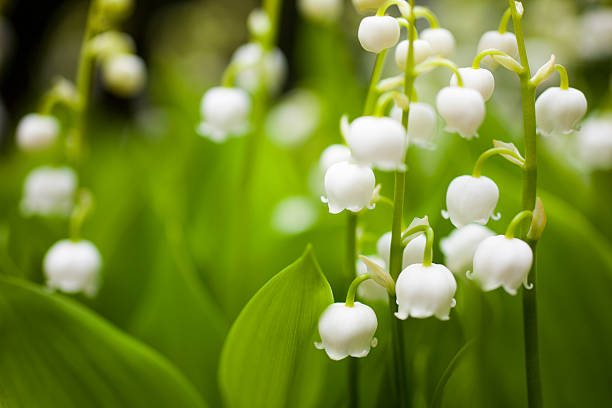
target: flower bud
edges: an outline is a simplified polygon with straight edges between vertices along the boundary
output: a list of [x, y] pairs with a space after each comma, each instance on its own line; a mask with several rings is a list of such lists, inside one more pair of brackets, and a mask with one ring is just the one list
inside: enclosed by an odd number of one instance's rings
[[525, 242], [516, 238], [508, 238], [503, 235], [497, 235], [486, 239], [479, 245], [475, 253], [473, 263], [473, 273], [467, 276], [477, 281], [481, 286], [484, 291], [490, 291], [502, 286], [510, 295], [515, 295], [519, 286], [523, 283], [525, 287], [529, 287], [527, 280], [529, 272], [531, 268], [533, 259], [533, 252], [529, 245]]
[[377, 339], [373, 337], [377, 328], [377, 320], [375, 312], [368, 306], [356, 301], [353, 307], [349, 307], [343, 302], [330, 304], [321, 316], [319, 320], [318, 327], [321, 338], [321, 343], [314, 343], [318, 349], [324, 349], [329, 357], [334, 360], [341, 360], [348, 356], [357, 357], [365, 357], [369, 352], [371, 347], [375, 347], [377, 343]]
[[[424, 61], [434, 53], [429, 42], [421, 39], [418, 39], [413, 42], [414, 60], [415, 65], [420, 63]], [[401, 71], [405, 71], [407, 58], [409, 49], [409, 40], [402, 40], [397, 46], [395, 52], [395, 60], [396, 64]]]
[[584, 165], [590, 170], [605, 170], [612, 169], [612, 116], [601, 118], [593, 118], [589, 119], [585, 122], [577, 136], [578, 151], [578, 155]]
[[375, 11], [379, 9], [386, 1], [387, 0], [352, 0], [352, 2], [355, 8], [360, 12]]
[[349, 161], [351, 157], [351, 153], [349, 148], [347, 146], [338, 144], [334, 144], [327, 147], [322, 153], [320, 158], [319, 165], [322, 171], [325, 172], [334, 164], [345, 161]]
[[57, 168], [46, 166], [33, 169], [26, 178], [24, 184], [23, 197], [21, 203], [21, 210], [24, 215], [57, 216], [67, 216], [71, 213], [74, 203], [75, 191], [77, 187], [77, 176], [71, 168], [67, 167], [61, 167]]
[[393, 47], [399, 41], [400, 31], [400, 27], [398, 22], [394, 17], [388, 16], [369, 16], [362, 19], [358, 31], [358, 38], [363, 48], [368, 51], [375, 53], [379, 53], [384, 50]]
[[[477, 50], [478, 54], [482, 51], [489, 49], [495, 49], [505, 53], [515, 59], [519, 58], [518, 46], [515, 34], [510, 32], [500, 33], [497, 31], [488, 31], [483, 34], [478, 44]], [[493, 69], [497, 68], [499, 65], [491, 56], [487, 56], [481, 60], [486, 65]]]
[[94, 296], [98, 290], [99, 274], [102, 263], [101, 256], [98, 250], [91, 242], [84, 240], [74, 241], [66, 239], [57, 242], [49, 249], [44, 258], [43, 263], [43, 268], [48, 287], [54, 289], [58, 289], [64, 292], [71, 293], [82, 292], [88, 296]]
[[587, 100], [582, 92], [574, 88], [562, 89], [559, 87], [552, 87], [545, 90], [537, 99], [535, 104], [536, 116], [536, 124], [540, 132], [545, 135], [560, 133], [568, 133], [575, 129], [578, 123], [586, 113], [587, 107]]
[[343, 0], [298, 0], [298, 8], [301, 14], [308, 19], [316, 22], [331, 23], [336, 22], [342, 13], [343, 5]]
[[[387, 290], [373, 279], [368, 279], [360, 284], [357, 290], [357, 296], [367, 302], [374, 302], [381, 301], [388, 302], [388, 295]], [[369, 267], [363, 260], [359, 259], [356, 266], [356, 275], [359, 276], [369, 272]], [[379, 265], [383, 269], [387, 269], [384, 260], [376, 256], [368, 256], [369, 259]], [[369, 274], [374, 275], [375, 271]]]
[[[435, 147], [434, 140], [437, 130], [437, 116], [434, 109], [429, 104], [421, 102], [414, 102], [410, 104], [408, 127], [407, 135], [409, 144], [414, 144], [422, 148], [432, 149]], [[391, 117], [401, 124], [403, 111], [395, 104], [391, 111]]]
[[455, 46], [455, 38], [449, 30], [442, 28], [429, 28], [422, 31], [420, 35], [420, 39], [424, 40], [430, 44], [432, 51], [432, 56], [441, 56], [445, 58], [450, 58], [454, 54]]
[[330, 213], [335, 214], [347, 209], [353, 212], [358, 212], [365, 208], [373, 208], [370, 203], [375, 190], [375, 177], [373, 171], [368, 167], [350, 163], [345, 161], [332, 165], [327, 171], [325, 175], [325, 190], [328, 198], [322, 198], [323, 202], [328, 203]]
[[281, 50], [277, 48], [268, 51], [264, 51], [263, 47], [259, 43], [251, 42], [241, 46], [234, 52], [231, 63], [241, 67], [236, 77], [236, 84], [241, 88], [254, 94], [262, 81], [271, 95], [275, 95], [279, 93], [284, 83], [287, 73], [287, 62], [285, 57]]
[[271, 24], [269, 16], [266, 11], [260, 8], [256, 8], [250, 12], [247, 18], [247, 25], [249, 33], [252, 37], [262, 39], [268, 38], [266, 37], [270, 35], [271, 29]]
[[495, 235], [493, 232], [484, 226], [472, 223], [464, 226], [451, 232], [449, 236], [440, 240], [440, 246], [445, 258], [445, 264], [453, 273], [458, 274], [466, 271], [472, 268], [472, 263], [474, 255], [479, 244], [485, 239]]
[[473, 89], [464, 87], [444, 87], [438, 94], [436, 100], [436, 105], [439, 113], [446, 122], [446, 131], [451, 132], [456, 132], [466, 139], [470, 139], [477, 136], [476, 131], [484, 120], [485, 114], [485, 109], [484, 100], [479, 92]]
[[244, 90], [237, 88], [217, 87], [213, 87], [206, 92], [202, 98], [200, 108], [203, 120], [198, 127], [197, 131], [201, 136], [206, 137], [215, 142], [224, 142], [230, 135], [237, 136], [242, 135], [248, 130], [251, 107], [251, 101], [249, 96]]
[[[486, 69], [480, 68], [476, 69], [469, 67], [464, 68], [459, 68], [459, 72], [462, 78], [464, 86], [475, 90], [479, 92], [485, 101], [489, 100], [493, 94], [495, 83], [494, 77], [492, 73]], [[453, 73], [450, 82], [450, 86], [458, 86], [458, 81], [457, 76]]]
[[[404, 249], [402, 257], [402, 268], [405, 268], [410, 265], [415, 264], [419, 264], [423, 262], [426, 239], [425, 235], [421, 233], [416, 237], [410, 241], [408, 243]], [[377, 242], [377, 253], [380, 258], [388, 267], [390, 258], [390, 250], [392, 233], [388, 232], [381, 236]]]
[[475, 222], [483, 225], [487, 223], [489, 218], [493, 216], [493, 212], [496, 206], [499, 196], [499, 191], [497, 185], [489, 178], [484, 176], [474, 177], [467, 175], [456, 177], [449, 185], [446, 196], [446, 202], [448, 210], [448, 216], [455, 227], [459, 228], [470, 223]]
[[398, 277], [395, 288], [398, 311], [394, 314], [397, 318], [404, 320], [411, 316], [415, 318], [425, 318], [434, 316], [441, 320], [448, 320], [450, 311], [455, 304], [454, 296], [457, 286], [453, 275], [444, 265], [434, 264], [427, 266], [420, 264], [412, 264], [403, 270]]
[[349, 126], [343, 125], [343, 131], [345, 139], [351, 151], [353, 157], [357, 162], [368, 166], [372, 165], [385, 171], [404, 169], [405, 167], [404, 161], [405, 151], [407, 147], [407, 140], [405, 131], [401, 124], [391, 118], [383, 117], [364, 116], [356, 119]]
[[124, 97], [131, 97], [141, 92], [146, 82], [146, 67], [143, 60], [135, 54], [116, 54], [103, 61], [102, 72], [105, 85], [110, 91], [119, 96]]
[[41, 151], [53, 145], [56, 141], [59, 135], [60, 127], [58, 120], [52, 116], [36, 114], [32, 113], [27, 115], [22, 118], [17, 127], [16, 134], [16, 141], [18, 146], [23, 150], [29, 152]]

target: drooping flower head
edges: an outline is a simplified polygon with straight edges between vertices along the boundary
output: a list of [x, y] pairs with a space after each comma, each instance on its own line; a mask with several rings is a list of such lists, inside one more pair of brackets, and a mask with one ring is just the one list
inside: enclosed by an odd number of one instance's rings
[[455, 38], [449, 30], [442, 28], [427, 28], [421, 32], [419, 38], [429, 43], [432, 50], [431, 56], [440, 56], [446, 58], [450, 58], [453, 56], [455, 49]]
[[43, 263], [43, 268], [45, 276], [47, 280], [47, 286], [53, 289], [58, 289], [67, 293], [73, 293], [82, 292], [88, 296], [94, 296], [98, 290], [99, 274], [102, 263], [101, 257], [99, 251], [91, 242], [84, 240], [77, 241], [67, 240], [61, 240], [56, 243], [50, 248], [45, 256]]
[[21, 207], [22, 213], [27, 216], [33, 215], [48, 216], [69, 216], [74, 205], [75, 192], [77, 187], [77, 175], [70, 167], [58, 167], [42, 166], [31, 171], [25, 179]]
[[[421, 39], [417, 39], [413, 41], [414, 65], [418, 64], [424, 61], [434, 53], [429, 42]], [[396, 64], [401, 71], [405, 71], [409, 47], [409, 40], [403, 40], [397, 44], [395, 52], [395, 60]]]
[[104, 59], [102, 69], [102, 74], [105, 86], [112, 92], [117, 95], [123, 97], [131, 97], [141, 92], [146, 82], [146, 67], [144, 61], [138, 56], [133, 54], [121, 53]]
[[472, 268], [472, 263], [476, 250], [481, 242], [486, 238], [496, 235], [490, 230], [481, 224], [470, 223], [451, 232], [451, 234], [440, 241], [440, 246], [445, 258], [445, 264], [453, 273], [457, 274], [462, 273]]
[[344, 161], [334, 164], [327, 171], [325, 175], [325, 189], [327, 196], [321, 199], [328, 204], [330, 213], [335, 214], [340, 212], [346, 209], [353, 212], [358, 212], [365, 208], [373, 208], [371, 202], [375, 188], [375, 177], [372, 168]]
[[232, 63], [239, 67], [239, 71], [236, 77], [236, 85], [241, 88], [251, 93], [255, 93], [262, 82], [271, 95], [275, 95], [279, 93], [285, 81], [287, 74], [287, 62], [285, 57], [281, 50], [277, 48], [266, 51], [258, 42], [252, 42], [243, 45], [236, 49], [232, 57]]
[[552, 87], [545, 90], [537, 99], [535, 104], [536, 116], [536, 124], [540, 132], [545, 135], [570, 132], [576, 128], [578, 123], [584, 116], [587, 110], [587, 100], [582, 92], [574, 88], [563, 89], [559, 87]]
[[395, 46], [399, 40], [400, 32], [400, 27], [398, 22], [394, 17], [388, 16], [368, 16], [361, 20], [358, 31], [358, 38], [363, 48], [367, 51], [375, 53], [379, 53], [384, 50]]
[[[485, 101], [489, 100], [493, 94], [495, 85], [494, 75], [486, 69], [482, 68], [475, 69], [470, 67], [465, 68], [459, 68], [458, 70], [462, 78], [464, 86], [475, 90], [479, 92]], [[458, 86], [458, 81], [457, 76], [453, 73], [450, 82], [450, 86]]]
[[446, 215], [451, 221], [455, 227], [459, 228], [470, 223], [486, 224], [493, 215], [499, 196], [499, 190], [494, 181], [487, 177], [483, 176], [475, 177], [467, 175], [456, 177], [449, 185], [446, 196], [447, 211]]
[[453, 87], [444, 87], [438, 94], [436, 100], [436, 104], [438, 112], [446, 122], [446, 130], [449, 132], [456, 132], [466, 139], [471, 139], [477, 135], [477, 130], [483, 122], [485, 115], [485, 106], [483, 97], [479, 92], [471, 88], [465, 87]]
[[16, 134], [16, 142], [20, 149], [30, 152], [40, 151], [48, 148], [54, 144], [58, 138], [60, 126], [58, 120], [52, 116], [32, 113], [25, 116], [21, 119], [17, 127]]
[[[500, 33], [496, 31], [488, 31], [483, 34], [478, 44], [477, 50], [478, 54], [482, 51], [489, 49], [495, 49], [505, 53], [511, 57], [518, 60], [519, 57], [518, 46], [515, 34], [510, 32]], [[492, 69], [496, 69], [499, 65], [491, 56], [487, 56], [482, 59], [482, 62]]]
[[200, 135], [216, 142], [223, 142], [230, 136], [239, 136], [243, 134], [248, 130], [249, 124], [249, 117], [251, 109], [251, 100], [248, 94], [243, 90], [238, 88], [218, 87], [213, 87], [206, 92], [201, 101], [201, 113], [203, 120], [199, 125], [197, 130]]

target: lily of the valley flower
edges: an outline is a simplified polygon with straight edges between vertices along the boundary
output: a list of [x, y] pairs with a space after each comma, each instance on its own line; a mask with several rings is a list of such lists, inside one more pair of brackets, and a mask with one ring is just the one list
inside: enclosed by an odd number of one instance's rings
[[607, 170], [612, 168], [612, 116], [598, 118], [591, 118], [586, 121], [582, 127], [577, 137], [578, 155], [583, 165], [590, 170]]
[[343, 0], [298, 0], [298, 7], [301, 14], [305, 17], [316, 22], [332, 23], [338, 19], [342, 13], [343, 4]]
[[119, 96], [126, 97], [130, 97], [135, 95], [142, 91], [146, 81], [146, 67], [144, 61], [137, 55], [124, 53], [111, 56], [103, 61], [102, 70], [102, 74], [105, 86], [112, 92]]
[[[485, 101], [489, 100], [493, 94], [495, 85], [494, 75], [489, 70], [482, 68], [476, 68], [466, 67], [464, 68], [459, 68], [459, 72], [463, 81], [463, 85], [468, 88], [471, 88], [479, 92]], [[450, 81], [450, 86], [457, 86], [458, 82], [456, 74], [453, 74]]]
[[[418, 39], [413, 41], [414, 63], [415, 65], [420, 63], [424, 61], [434, 53], [429, 42], [421, 39]], [[409, 44], [408, 40], [403, 40], [396, 45], [395, 56], [395, 60], [396, 64], [401, 71], [405, 71], [408, 52]]]
[[93, 296], [97, 293], [99, 278], [99, 274], [102, 263], [101, 257], [99, 251], [91, 242], [84, 240], [75, 241], [69, 240], [61, 240], [53, 245], [48, 251], [44, 258], [43, 267], [48, 287], [70, 293], [82, 292], [88, 296]]
[[375, 177], [372, 168], [344, 161], [333, 165], [327, 170], [325, 177], [325, 189], [327, 197], [322, 197], [322, 201], [328, 203], [330, 213], [335, 214], [347, 209], [353, 212], [358, 212], [365, 208], [373, 208], [371, 202], [375, 188]]
[[[410, 239], [404, 249], [402, 256], [402, 269], [404, 269], [410, 265], [415, 264], [419, 264], [423, 262], [426, 243], [426, 237], [421, 231], [409, 237], [404, 237], [404, 239]], [[387, 232], [380, 237], [376, 245], [378, 255], [384, 262], [388, 266], [390, 262], [390, 250], [391, 246], [392, 232]], [[428, 217], [424, 217], [422, 218], [414, 218], [407, 229], [409, 230], [420, 225], [429, 225]]]
[[319, 166], [324, 173], [333, 165], [337, 163], [350, 160], [351, 154], [350, 150], [347, 146], [339, 144], [334, 144], [327, 147], [322, 153], [319, 162]]
[[248, 121], [251, 108], [251, 101], [249, 96], [244, 90], [237, 88], [217, 87], [213, 87], [206, 92], [202, 99], [200, 108], [203, 121], [198, 127], [198, 132], [201, 136], [206, 137], [215, 142], [223, 142], [230, 136], [239, 136], [243, 134], [247, 131], [249, 125]]
[[267, 51], [258, 43], [252, 42], [240, 46], [234, 53], [232, 57], [232, 63], [239, 67], [239, 71], [236, 77], [236, 85], [241, 88], [246, 90], [251, 93], [255, 93], [262, 82], [263, 81], [269, 93], [273, 95], [277, 94], [281, 89], [287, 74], [287, 62], [285, 57], [281, 50], [277, 48]]
[[446, 196], [447, 212], [446, 216], [450, 219], [454, 226], [458, 228], [473, 222], [485, 225], [492, 216], [499, 197], [499, 190], [494, 181], [485, 176], [475, 177], [467, 175], [456, 177], [449, 185]]
[[450, 235], [440, 241], [440, 246], [445, 258], [445, 264], [453, 273], [457, 274], [462, 273], [472, 268], [472, 263], [476, 250], [481, 242], [486, 238], [496, 235], [485, 226], [479, 224], [471, 223], [452, 231]]
[[419, 37], [430, 44], [432, 51], [432, 56], [441, 56], [445, 58], [450, 58], [454, 54], [455, 48], [455, 38], [449, 30], [442, 28], [429, 28], [424, 30], [423, 30]]
[[60, 128], [58, 120], [52, 116], [31, 113], [22, 118], [17, 127], [16, 134], [16, 140], [18, 147], [25, 151], [31, 152], [44, 150], [54, 144], [58, 137]]
[[450, 132], [456, 132], [466, 139], [470, 139], [477, 136], [476, 132], [484, 120], [485, 114], [485, 106], [483, 96], [477, 91], [467, 87], [444, 87], [438, 94], [436, 100], [436, 105], [439, 113], [446, 122], [446, 130]]
[[[410, 103], [408, 127], [407, 134], [408, 142], [422, 148], [431, 149], [435, 147], [434, 140], [437, 129], [437, 116], [435, 111], [431, 105], [421, 102]], [[403, 110], [396, 105], [392, 109], [390, 116], [401, 124]]]
[[319, 349], [324, 349], [329, 357], [334, 360], [341, 360], [348, 356], [357, 357], [365, 357], [369, 352], [371, 347], [376, 347], [377, 339], [373, 337], [377, 328], [377, 320], [376, 315], [370, 307], [359, 302], [355, 302], [352, 307], [347, 306], [343, 301], [329, 305], [320, 318], [318, 325], [321, 342], [314, 345]]
[[399, 40], [400, 32], [400, 27], [398, 22], [394, 17], [386, 16], [368, 16], [361, 20], [358, 31], [358, 38], [363, 48], [367, 51], [375, 53], [379, 53], [384, 50], [395, 46]]
[[[500, 33], [497, 31], [488, 31], [483, 34], [478, 44], [477, 50], [478, 54], [482, 51], [489, 49], [495, 49], [501, 51], [514, 58], [517, 59], [519, 58], [518, 46], [515, 34], [510, 32]], [[490, 56], [486, 56], [481, 61], [494, 70], [496, 68], [500, 65]]]
[[21, 210], [24, 215], [57, 216], [67, 216], [71, 213], [74, 203], [75, 192], [77, 185], [77, 175], [70, 167], [62, 167], [56, 168], [48, 166], [42, 166], [31, 171], [26, 178], [24, 184], [23, 197], [21, 203]]
[[582, 92], [574, 88], [563, 89], [559, 87], [552, 87], [545, 90], [537, 99], [535, 104], [536, 116], [536, 122], [538, 129], [542, 134], [547, 135], [557, 133], [568, 133], [575, 129], [578, 123], [586, 113], [587, 107], [587, 100]]
[[475, 253], [473, 261], [473, 273], [467, 276], [477, 281], [481, 286], [484, 291], [490, 291], [502, 286], [509, 295], [515, 295], [522, 282], [528, 288], [527, 278], [532, 265], [533, 257], [533, 253], [530, 246], [525, 242], [516, 238], [508, 238], [502, 234], [485, 239], [478, 247]]

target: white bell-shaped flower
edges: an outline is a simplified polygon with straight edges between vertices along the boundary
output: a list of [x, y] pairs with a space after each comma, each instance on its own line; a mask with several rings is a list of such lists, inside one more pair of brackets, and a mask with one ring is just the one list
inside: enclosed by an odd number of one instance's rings
[[322, 171], [325, 172], [333, 165], [337, 163], [350, 160], [351, 154], [350, 150], [347, 146], [339, 144], [334, 144], [327, 147], [322, 153], [319, 162], [319, 166]]
[[450, 183], [446, 193], [447, 214], [444, 214], [445, 218], [449, 218], [454, 226], [458, 228], [473, 222], [485, 225], [493, 214], [499, 198], [499, 190], [494, 181], [485, 176], [475, 177], [467, 175], [463, 175], [456, 178]]
[[516, 238], [508, 238], [503, 235], [497, 235], [486, 239], [479, 245], [475, 253], [473, 261], [473, 272], [468, 277], [477, 281], [481, 286], [484, 291], [490, 291], [502, 286], [510, 295], [515, 295], [522, 282], [527, 287], [529, 287], [527, 280], [533, 261], [533, 253], [531, 247], [525, 242]]
[[[435, 148], [434, 140], [437, 130], [437, 116], [433, 107], [427, 103], [419, 102], [410, 103], [408, 127], [407, 135], [409, 144], [413, 144], [422, 148], [431, 149]], [[403, 110], [395, 104], [391, 111], [391, 117], [395, 120], [401, 123]]]
[[535, 104], [536, 116], [536, 122], [538, 129], [542, 134], [547, 135], [557, 133], [568, 133], [575, 129], [578, 123], [583, 117], [587, 110], [587, 100], [582, 92], [574, 88], [562, 89], [559, 87], [552, 87], [545, 90], [537, 99]]
[[427, 28], [421, 32], [419, 37], [430, 44], [432, 51], [432, 56], [441, 56], [445, 58], [449, 58], [453, 56], [455, 49], [455, 40], [453, 35], [449, 30], [442, 28]]
[[243, 134], [248, 130], [249, 124], [249, 117], [251, 110], [251, 100], [248, 94], [243, 90], [239, 88], [217, 87], [213, 87], [206, 92], [202, 98], [200, 107], [203, 120], [199, 125], [197, 130], [200, 135], [216, 142], [223, 142], [230, 136], [239, 136]]
[[31, 171], [25, 179], [21, 207], [22, 213], [27, 216], [33, 215], [48, 216], [67, 216], [71, 213], [74, 203], [75, 192], [77, 187], [77, 175], [70, 167], [58, 167], [42, 166]]
[[145, 85], [147, 76], [145, 63], [139, 56], [132, 54], [116, 54], [104, 60], [102, 68], [102, 74], [105, 86], [116, 95], [124, 97], [131, 97], [141, 92]]
[[375, 11], [381, 7], [386, 1], [387, 0], [352, 0], [352, 2], [355, 8], [360, 12]]
[[[388, 302], [388, 295], [387, 290], [373, 279], [369, 279], [362, 282], [357, 289], [357, 294], [359, 298], [367, 302], [374, 302], [381, 301]], [[368, 273], [373, 276], [377, 273], [369, 270], [369, 266], [363, 260], [359, 259], [356, 265], [356, 275], [359, 276]], [[369, 259], [377, 264], [384, 270], [387, 268], [383, 259], [375, 255], [373, 256], [368, 256]]]
[[252, 42], [240, 46], [234, 53], [232, 57], [232, 64], [236, 64], [239, 68], [239, 72], [236, 77], [236, 85], [246, 90], [251, 93], [255, 93], [262, 80], [270, 94], [275, 95], [280, 91], [285, 81], [287, 74], [287, 62], [285, 57], [281, 50], [277, 48], [268, 51], [264, 51], [263, 47], [258, 43]]
[[358, 36], [360, 43], [365, 50], [375, 53], [379, 53], [384, 50], [395, 46], [399, 40], [400, 32], [400, 27], [398, 22], [394, 17], [388, 16], [368, 16], [361, 20], [358, 31]]
[[331, 23], [336, 22], [342, 13], [343, 5], [343, 0], [298, 0], [298, 8], [301, 14], [306, 18], [316, 22]]
[[445, 258], [445, 264], [453, 273], [457, 274], [462, 273], [472, 268], [472, 261], [477, 248], [482, 241], [487, 238], [496, 235], [485, 226], [479, 224], [471, 223], [452, 231], [450, 235], [440, 241], [440, 246]]
[[[465, 87], [474, 89], [479, 92], [485, 101], [489, 100], [493, 94], [495, 85], [494, 75], [489, 70], [482, 68], [475, 69], [470, 67], [466, 67], [458, 69]], [[456, 74], [453, 73], [450, 82], [450, 86], [457, 86], [458, 82]]]
[[40, 151], [46, 149], [54, 144], [58, 137], [60, 129], [59, 121], [55, 117], [51, 116], [32, 113], [25, 116], [21, 119], [17, 127], [16, 134], [16, 142], [20, 149], [30, 152]]
[[[517, 40], [515, 34], [510, 32], [500, 33], [497, 30], [485, 32], [478, 43], [477, 52], [479, 52], [489, 49], [495, 49], [501, 51], [518, 60], [519, 54]], [[497, 68], [499, 65], [491, 56], [487, 56], [481, 60], [488, 66], [493, 69]]]
[[[413, 42], [414, 60], [415, 65], [420, 63], [424, 61], [434, 53], [429, 42], [421, 39], [418, 39]], [[401, 71], [405, 71], [409, 47], [409, 40], [403, 40], [396, 45], [395, 56], [395, 60], [396, 64]]]
[[589, 118], [582, 126], [577, 138], [578, 155], [583, 165], [590, 170], [607, 170], [612, 168], [612, 116], [600, 118]]
[[479, 92], [473, 89], [465, 87], [446, 87], [439, 91], [436, 100], [436, 104], [438, 112], [446, 122], [446, 131], [451, 132], [456, 132], [466, 139], [470, 139], [477, 136], [477, 130], [484, 120], [485, 114], [485, 106], [483, 97]]
[[74, 241], [66, 239], [57, 242], [49, 249], [44, 258], [43, 263], [43, 268], [48, 287], [70, 293], [82, 292], [88, 296], [93, 296], [97, 293], [99, 278], [99, 274], [102, 264], [101, 256], [97, 248], [91, 242], [84, 240]]
[[347, 209], [353, 212], [358, 212], [365, 208], [373, 208], [371, 202], [375, 188], [375, 177], [371, 168], [348, 162], [341, 162], [333, 165], [328, 169], [325, 175], [325, 190], [328, 197], [322, 197], [322, 201], [328, 203], [330, 213], [335, 214]]
[[398, 311], [394, 314], [397, 318], [404, 320], [411, 316], [415, 318], [425, 318], [434, 316], [441, 320], [448, 320], [450, 311], [455, 304], [454, 296], [457, 286], [453, 273], [443, 265], [433, 264], [426, 266], [422, 264], [412, 264], [403, 270], [398, 277], [395, 288]]
[[351, 151], [352, 155], [356, 162], [369, 166], [371, 165], [385, 171], [396, 170], [400, 170], [405, 168], [404, 159], [407, 143], [406, 132], [399, 122], [387, 117], [382, 117], [364, 116], [356, 119], [349, 125], [343, 120], [343, 135]]
[[329, 357], [334, 360], [341, 360], [348, 356], [357, 357], [365, 357], [369, 352], [371, 347], [375, 347], [377, 343], [377, 339], [373, 337], [377, 328], [377, 320], [376, 315], [372, 308], [359, 302], [354, 302], [353, 306], [349, 307], [343, 302], [338, 302], [330, 305], [321, 316], [319, 320], [318, 326], [321, 342], [314, 345], [319, 349], [324, 349]]

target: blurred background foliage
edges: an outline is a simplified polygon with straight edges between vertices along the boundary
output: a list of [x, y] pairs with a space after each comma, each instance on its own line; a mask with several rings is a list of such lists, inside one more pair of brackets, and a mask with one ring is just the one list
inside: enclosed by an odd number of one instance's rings
[[[229, 329], [246, 303], [269, 279], [300, 256], [309, 242], [337, 300], [342, 300], [350, 280], [343, 264], [345, 214], [331, 216], [319, 201], [321, 177], [315, 169], [320, 153], [329, 144], [342, 142], [338, 127], [340, 115], [359, 116], [373, 59], [359, 48], [356, 36], [359, 17], [348, 2], [338, 25], [320, 25], [299, 17], [294, 0], [284, 0], [279, 43], [289, 62], [289, 79], [284, 89], [309, 89], [320, 104], [318, 127], [308, 139], [286, 144], [263, 135], [258, 146], [248, 205], [238, 201], [245, 138], [217, 145], [195, 134], [202, 93], [218, 83], [232, 51], [247, 40], [246, 15], [259, 4], [251, 0], [139, 1], [127, 26], [149, 68], [148, 90], [135, 100], [116, 99], [96, 85], [87, 137], [88, 151], [81, 178], [95, 195], [96, 210], [84, 226], [84, 236], [96, 244], [105, 259], [101, 289], [95, 300], [51, 294], [42, 289], [41, 260], [49, 246], [69, 233], [66, 221], [22, 217], [18, 211], [23, 181], [29, 169], [56, 159], [54, 154], [27, 156], [14, 148], [14, 126], [19, 118], [36, 108], [38, 99], [57, 74], [73, 78], [87, 1], [12, 2], [4, 6], [1, 35], [2, 72], [0, 97], [4, 103], [0, 155], [0, 324], [0, 406], [76, 406], [222, 406], [218, 376], [221, 351]], [[548, 213], [548, 226], [538, 250], [540, 339], [544, 400], [548, 407], [607, 407], [612, 399], [612, 320], [612, 171], [588, 172], [575, 161], [570, 142], [561, 146], [542, 141], [539, 160], [539, 192]], [[449, 322], [410, 320], [404, 323], [411, 398], [415, 407], [428, 405], [441, 375], [454, 355], [469, 339], [476, 339], [448, 381], [442, 404], [446, 407], [518, 407], [526, 404], [520, 299], [498, 291], [485, 294], [459, 276], [458, 305]], [[451, 231], [451, 223], [441, 218], [446, 187], [455, 176], [469, 172], [477, 156], [497, 139], [521, 144], [521, 119], [518, 80], [498, 69], [495, 96], [487, 105], [487, 118], [476, 140], [468, 141], [440, 130], [436, 150], [409, 149], [406, 219], [428, 215], [439, 239]], [[595, 1], [525, 0], [528, 45], [535, 68], [553, 53], [568, 67], [572, 85], [586, 92], [590, 113], [610, 108], [611, 52], [586, 55], [580, 16], [607, 4]], [[495, 28], [506, 4], [500, 0], [441, 0], [425, 2], [458, 38], [457, 64], [469, 65], [481, 33]], [[300, 406], [335, 407], [345, 405], [348, 361], [332, 362], [321, 352], [309, 352], [315, 326], [305, 351], [312, 368], [307, 381], [294, 381], [288, 392], [309, 397]], [[386, 304], [377, 304], [379, 346], [359, 362], [362, 407], [386, 406], [390, 383], [386, 369], [389, 317]], [[521, 176], [516, 168], [501, 160], [488, 161], [484, 172], [500, 185], [499, 219], [489, 226], [500, 233], [520, 207]], [[375, 238], [390, 229], [391, 209], [381, 204], [361, 218], [366, 233], [362, 254], [374, 253]], [[447, 72], [436, 72], [418, 80], [419, 99], [430, 102], [448, 79]], [[243, 401], [225, 397], [230, 406], [245, 406], [254, 384], [230, 382]], [[391, 174], [376, 174], [384, 195], [392, 196]], [[278, 206], [282, 199], [303, 196], [299, 208]], [[276, 316], [262, 310], [252, 316], [264, 325]], [[257, 373], [247, 356], [241, 371]], [[33, 393], [50, 392], [42, 401]], [[436, 244], [434, 259], [443, 260]]]

